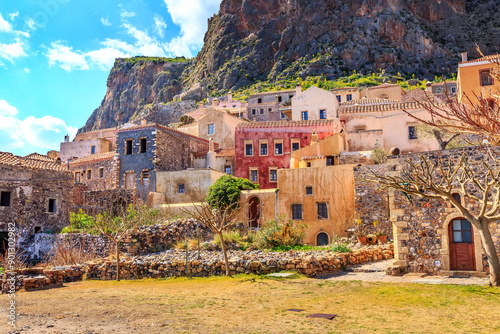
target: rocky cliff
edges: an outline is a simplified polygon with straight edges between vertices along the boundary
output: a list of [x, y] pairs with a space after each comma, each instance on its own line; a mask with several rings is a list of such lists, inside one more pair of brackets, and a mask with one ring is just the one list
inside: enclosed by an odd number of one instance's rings
[[[159, 103], [171, 101], [174, 96], [184, 96], [188, 93], [202, 91], [206, 88], [212, 93], [220, 93], [265, 80], [273, 81], [300, 76], [323, 76], [331, 80], [356, 70], [367, 73], [383, 69], [388, 73], [416, 74], [420, 78], [432, 78], [436, 75], [454, 72], [461, 52], [467, 51], [474, 56], [476, 42], [486, 54], [500, 52], [500, 5], [498, 0], [256, 0], [223, 0], [219, 13], [210, 19], [202, 50], [194, 60], [177, 62], [161, 58], [153, 59], [144, 58], [118, 59], [108, 78], [108, 91], [101, 105], [92, 115], [82, 130], [86, 131], [103, 127], [115, 126], [148, 114], [152, 107]], [[200, 89], [189, 90], [194, 84], [201, 84]], [[168, 116], [168, 110], [160, 114]]]

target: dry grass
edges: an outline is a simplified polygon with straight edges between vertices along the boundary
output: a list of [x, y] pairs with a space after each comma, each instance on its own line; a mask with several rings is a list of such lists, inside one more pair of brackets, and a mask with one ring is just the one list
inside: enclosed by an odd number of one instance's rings
[[63, 239], [59, 236], [57, 236], [53, 247], [45, 260], [44, 266], [61, 266], [81, 264], [92, 260], [94, 256], [85, 251], [85, 244], [76, 245], [69, 239]]
[[[46, 333], [86, 333], [92, 329], [97, 333], [121, 332], [134, 333], [361, 333], [500, 333], [500, 288], [469, 286], [370, 283], [357, 281], [327, 281], [304, 278], [288, 279], [272, 279], [255, 276], [238, 276], [234, 278], [181, 279], [108, 282], [93, 281], [68, 284], [65, 288], [17, 294], [18, 312], [22, 314], [18, 326], [30, 325], [33, 333], [41, 333], [50, 325], [55, 325]], [[307, 314], [316, 312], [333, 313], [340, 315], [332, 321], [306, 318]], [[9, 299], [4, 294], [0, 299], [0, 318], [5, 319], [5, 307]], [[301, 313], [287, 312], [289, 308], [306, 309]], [[3, 328], [6, 322], [0, 322], [0, 333]]]

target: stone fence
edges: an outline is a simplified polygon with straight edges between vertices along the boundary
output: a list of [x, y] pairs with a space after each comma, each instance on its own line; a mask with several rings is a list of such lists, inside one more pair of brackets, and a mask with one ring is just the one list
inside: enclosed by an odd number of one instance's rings
[[[191, 239], [197, 237], [197, 222], [193, 219], [177, 219], [167, 223], [148, 226], [144, 226], [132, 231], [124, 239], [120, 247], [122, 252], [133, 256], [137, 255], [153, 253], [165, 250], [172, 247], [175, 243], [186, 238]], [[73, 247], [77, 248], [81, 247], [88, 253], [92, 254], [96, 257], [107, 257], [110, 253], [114, 253], [113, 245], [104, 235], [95, 235], [75, 233], [69, 233], [62, 236], [63, 240], [71, 243]], [[212, 238], [212, 232], [202, 224], [199, 224], [198, 229], [201, 240], [208, 240]]]
[[78, 265], [79, 266], [58, 267], [50, 269], [38, 268], [28, 268], [15, 271], [10, 271], [0, 275], [1, 289], [2, 293], [7, 293], [12, 289], [12, 285], [14, 285], [16, 291], [20, 290], [31, 291], [47, 289], [58, 287], [62, 287], [63, 283], [81, 281], [83, 277], [85, 270], [84, 266]]
[[[385, 259], [394, 258], [393, 244], [373, 246], [363, 247], [355, 250], [351, 253], [336, 253], [329, 251], [296, 252], [292, 251], [282, 253], [258, 251], [245, 252], [241, 251], [228, 251], [231, 274], [245, 273], [250, 274], [265, 274], [286, 270], [293, 271], [312, 277], [337, 272], [348, 266]], [[186, 276], [186, 251], [174, 250], [169, 250], [162, 253], [133, 257], [120, 262], [122, 279], [162, 278]], [[197, 251], [189, 251], [188, 256], [188, 275], [194, 277], [205, 277], [225, 274], [225, 266], [222, 252], [216, 252], [202, 251], [199, 260]], [[102, 260], [97, 263], [89, 263], [87, 269], [87, 278], [95, 280], [111, 280], [116, 278], [116, 262], [108, 260]]]

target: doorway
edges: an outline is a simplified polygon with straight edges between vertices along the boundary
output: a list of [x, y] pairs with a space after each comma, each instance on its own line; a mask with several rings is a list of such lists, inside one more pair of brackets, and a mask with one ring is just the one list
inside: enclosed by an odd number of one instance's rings
[[252, 197], [249, 201], [249, 212], [248, 216], [249, 220], [249, 228], [259, 228], [260, 226], [260, 199], [257, 197]]
[[325, 232], [322, 232], [317, 235], [317, 246], [324, 246], [328, 245], [329, 241], [329, 237], [328, 236]]
[[472, 225], [466, 219], [458, 218], [451, 221], [448, 228], [450, 247], [450, 269], [454, 270], [476, 271], [474, 237]]

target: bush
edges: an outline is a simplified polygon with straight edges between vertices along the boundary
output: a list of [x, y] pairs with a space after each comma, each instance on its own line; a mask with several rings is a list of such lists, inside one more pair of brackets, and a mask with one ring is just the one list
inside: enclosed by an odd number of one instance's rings
[[371, 153], [371, 158], [375, 165], [376, 164], [381, 164], [385, 162], [387, 158], [387, 154], [388, 155], [386, 150], [382, 148], [375, 148]]
[[209, 192], [206, 200], [212, 208], [221, 208], [230, 207], [233, 209], [237, 209], [241, 190], [250, 190], [257, 189], [260, 187], [247, 179], [241, 178], [236, 178], [229, 175], [226, 175], [219, 178], [213, 185], [209, 187]]
[[[223, 236], [225, 243], [228, 246], [235, 245], [239, 245], [239, 250], [245, 250], [253, 246], [254, 246], [256, 236], [256, 232], [250, 231], [245, 235], [243, 235], [237, 230], [233, 231], [224, 231]], [[214, 241], [217, 245], [221, 246], [221, 243], [219, 235], [215, 235]]]
[[349, 253], [352, 251], [351, 248], [349, 248], [347, 244], [343, 243], [339, 243], [341, 244], [334, 244], [332, 248], [332, 251], [336, 253]]
[[261, 230], [257, 233], [256, 242], [257, 248], [266, 249], [283, 246], [295, 246], [301, 244], [309, 225], [301, 222], [296, 223], [292, 220], [285, 221], [284, 216], [279, 216], [278, 220], [274, 219], [266, 222]]

